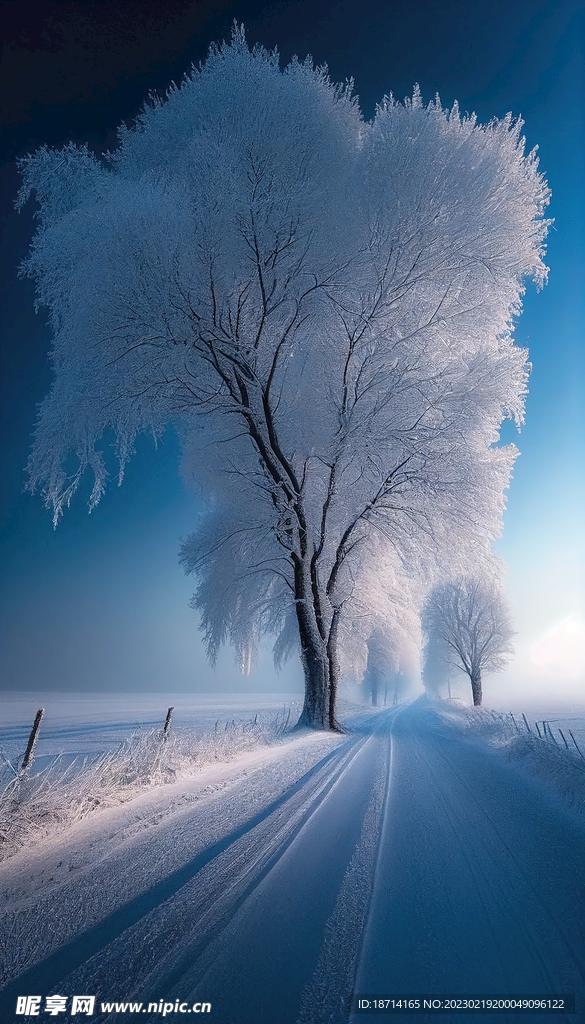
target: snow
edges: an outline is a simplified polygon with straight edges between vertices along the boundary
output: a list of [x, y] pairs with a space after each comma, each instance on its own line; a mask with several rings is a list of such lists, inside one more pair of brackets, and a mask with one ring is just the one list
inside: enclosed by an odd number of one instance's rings
[[[0, 771], [0, 859], [55, 833], [96, 812], [132, 799], [145, 790], [195, 776], [217, 762], [227, 762], [257, 748], [281, 742], [300, 714], [300, 701], [283, 704], [282, 699], [250, 698], [229, 703], [184, 699], [173, 709], [168, 695], [148, 700], [132, 699], [72, 701], [72, 706], [49, 697], [42, 702], [48, 707], [48, 722], [43, 718], [33, 766], [26, 773], [18, 772], [29, 731], [13, 725], [5, 736], [12, 759], [5, 752]], [[161, 727], [167, 711], [157, 723], [155, 715], [160, 706], [178, 712], [165, 736]], [[32, 706], [24, 710], [32, 717]], [[83, 714], [93, 720], [83, 722]]]
[[475, 740], [499, 749], [523, 774], [538, 778], [548, 792], [560, 798], [565, 807], [579, 814], [585, 813], [585, 715], [576, 715], [575, 704], [571, 706], [571, 715], [560, 705], [533, 705], [528, 707], [528, 713], [516, 711], [506, 714], [483, 708], [468, 707], [455, 700], [434, 703], [434, 713], [452, 728]]
[[[56, 948], [81, 928], [91, 927], [130, 898], [152, 887], [181, 867], [211, 843], [220, 841], [259, 807], [277, 797], [343, 739], [338, 736], [309, 733], [277, 746], [240, 755], [233, 763], [210, 766], [192, 778], [147, 792], [127, 804], [106, 808], [37, 846], [20, 852], [3, 864], [2, 910], [9, 917], [3, 933], [14, 938], [4, 949], [4, 978]], [[30, 926], [45, 915], [51, 926], [44, 931]], [[133, 863], [130, 877], [125, 869], [129, 862]]]
[[[584, 896], [582, 883], [585, 842], [584, 819], [569, 815], [558, 797], [544, 793], [537, 780], [515, 770], [505, 756], [505, 748], [487, 745], [480, 729], [457, 736], [465, 719], [475, 714], [454, 706], [447, 711], [453, 722], [446, 726], [444, 709], [420, 702], [398, 715], [393, 733], [393, 752], [389, 798], [382, 826], [371, 912], [366, 929], [355, 988], [357, 992], [504, 994], [548, 992], [583, 994]], [[528, 1013], [522, 1020], [537, 1020]]]
[[[107, 807], [3, 861], [1, 921], [5, 1022], [11, 1024], [16, 993], [94, 993], [99, 1000], [209, 999], [218, 1024], [341, 1024], [349, 1020], [348, 997], [351, 992], [574, 993], [584, 1009], [585, 893], [582, 886], [585, 851], [584, 776], [581, 759], [552, 743], [517, 732], [509, 719], [453, 701], [432, 702], [425, 698], [382, 710], [345, 706], [346, 736], [303, 731], [234, 755], [232, 761], [203, 766], [193, 775], [143, 792], [128, 802]], [[96, 746], [120, 726], [161, 724], [160, 699], [131, 697], [107, 701], [48, 702], [55, 712], [49, 745], [64, 737], [56, 722], [59, 707], [76, 750], [82, 745], [83, 708], [91, 712]], [[230, 695], [222, 706], [226, 720], [282, 710], [282, 697], [239, 700]], [[202, 738], [216, 723], [220, 701], [197, 699], [182, 706]], [[11, 701], [9, 731], [36, 708], [29, 697]], [[461, 1021], [461, 1017], [418, 1015], [417, 1020]], [[124, 1014], [96, 1014], [95, 1020], [124, 1021]], [[543, 1019], [529, 1014], [521, 1018], [529, 1024]]]
[[549, 723], [558, 742], [562, 744], [562, 740], [559, 734], [559, 728], [569, 740], [569, 746], [572, 746], [569, 733], [570, 730], [573, 734], [581, 751], [585, 756], [585, 703], [568, 700], [556, 700], [534, 702], [524, 701], [521, 707], [512, 702], [509, 709], [514, 713], [524, 711], [532, 728], [537, 721], [540, 725], [544, 720]]
[[147, 730], [164, 726], [168, 706], [173, 706], [173, 729], [188, 729], [197, 733], [212, 732], [218, 719], [222, 727], [230, 721], [249, 722], [256, 714], [277, 716], [284, 709], [300, 707], [301, 698], [298, 693], [288, 694], [249, 693], [237, 695], [167, 693], [139, 694], [91, 693], [78, 694], [35, 692], [27, 693], [7, 692], [2, 695], [2, 724], [0, 728], [0, 745], [9, 757], [16, 758], [23, 753], [37, 709], [43, 707], [45, 711], [35, 755], [36, 768], [44, 766], [58, 753], [67, 758], [100, 755], [125, 740], [138, 729]]

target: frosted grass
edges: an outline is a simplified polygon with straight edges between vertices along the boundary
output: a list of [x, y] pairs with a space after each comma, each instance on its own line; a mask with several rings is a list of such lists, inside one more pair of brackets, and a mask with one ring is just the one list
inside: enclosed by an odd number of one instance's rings
[[528, 706], [526, 711], [505, 712], [467, 706], [456, 699], [434, 702], [431, 706], [444, 723], [456, 730], [502, 750], [510, 763], [539, 780], [548, 791], [559, 796], [566, 805], [580, 814], [585, 814], [585, 715], [579, 715], [576, 708], [567, 716], [559, 705]]
[[290, 707], [279, 710], [259, 712], [248, 720], [216, 720], [212, 731], [200, 732], [184, 728], [171, 732], [165, 737], [162, 728], [136, 731], [116, 747], [93, 757], [77, 758], [72, 761], [62, 754], [56, 754], [41, 771], [21, 770], [3, 753], [0, 768], [0, 860], [46, 837], [62, 830], [99, 810], [129, 801], [146, 790], [192, 777], [211, 765], [228, 762], [243, 754], [281, 741], [297, 717]]

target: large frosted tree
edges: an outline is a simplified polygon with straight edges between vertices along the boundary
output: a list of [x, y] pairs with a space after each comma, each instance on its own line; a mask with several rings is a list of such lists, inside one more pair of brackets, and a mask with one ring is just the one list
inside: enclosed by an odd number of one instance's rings
[[[103, 493], [106, 474], [98, 443], [105, 430], [115, 431], [121, 476], [138, 432], [160, 432], [172, 422], [183, 442], [185, 471], [207, 497], [207, 513], [182, 549], [182, 563], [198, 580], [196, 595], [210, 657], [228, 639], [246, 660], [264, 634], [274, 635], [276, 658], [299, 649], [307, 689], [301, 724], [335, 729], [335, 700], [340, 669], [339, 635], [351, 635], [354, 591], [363, 589], [380, 545], [391, 548], [408, 576], [449, 539], [483, 549], [497, 533], [516, 449], [496, 446], [503, 418], [522, 419], [527, 354], [514, 346], [511, 333], [527, 277], [541, 284], [546, 274], [542, 254], [548, 193], [534, 154], [524, 155], [519, 123], [509, 117], [483, 126], [436, 101], [425, 107], [418, 93], [402, 104], [386, 97], [372, 122], [365, 122], [349, 86], [333, 85], [324, 69], [295, 60], [281, 72], [277, 54], [248, 48], [239, 29], [229, 43], [212, 47], [207, 60], [162, 100], [152, 98], [131, 128], [121, 127], [117, 151], [99, 160], [84, 147], [43, 148], [22, 161], [21, 204], [33, 193], [39, 204], [39, 226], [25, 270], [37, 280], [39, 304], [48, 306], [54, 337], [55, 384], [41, 409], [30, 466], [30, 486], [40, 486], [57, 522], [87, 468], [94, 474], [92, 508]], [[371, 591], [372, 616], [380, 616], [376, 588]]]

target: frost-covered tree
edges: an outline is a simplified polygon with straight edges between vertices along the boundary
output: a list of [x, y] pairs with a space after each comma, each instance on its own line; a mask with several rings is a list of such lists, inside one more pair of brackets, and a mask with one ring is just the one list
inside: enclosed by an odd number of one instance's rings
[[339, 632], [351, 633], [353, 594], [375, 551], [374, 536], [407, 563], [450, 531], [471, 545], [497, 535], [515, 449], [495, 445], [502, 418], [522, 419], [527, 355], [514, 346], [511, 335], [527, 276], [541, 285], [546, 275], [542, 254], [548, 193], [533, 153], [524, 156], [521, 124], [510, 117], [483, 126], [436, 101], [424, 107], [418, 92], [403, 104], [386, 97], [371, 123], [364, 122], [350, 87], [331, 84], [325, 69], [295, 60], [281, 72], [277, 54], [248, 48], [239, 29], [230, 43], [212, 47], [207, 60], [162, 100], [152, 99], [131, 128], [120, 128], [118, 149], [100, 161], [84, 147], [43, 148], [22, 161], [21, 204], [33, 193], [40, 205], [39, 226], [25, 270], [37, 280], [39, 304], [48, 306], [53, 330], [55, 383], [40, 412], [30, 469], [31, 487], [40, 486], [57, 522], [87, 468], [94, 474], [91, 508], [103, 493], [106, 475], [98, 443], [105, 430], [115, 431], [121, 476], [138, 432], [159, 433], [172, 422], [183, 442], [185, 472], [207, 497], [207, 513], [182, 550], [183, 565], [199, 581], [195, 595], [211, 659], [227, 639], [246, 660], [263, 634], [276, 635], [276, 659], [300, 650], [307, 690], [301, 724], [335, 729], [335, 701], [340, 669]]
[[446, 695], [451, 699], [451, 682], [454, 671], [453, 665], [441, 640], [434, 636], [433, 637], [426, 635], [424, 639], [424, 648], [422, 654], [422, 681], [426, 692], [436, 698]]
[[367, 662], [363, 680], [363, 684], [371, 700], [372, 705], [377, 707], [381, 691], [387, 687], [389, 678], [398, 673], [399, 667], [394, 646], [390, 643], [388, 634], [380, 631], [375, 631], [368, 640], [367, 647]]
[[500, 583], [496, 578], [486, 575], [465, 577], [438, 585], [431, 591], [423, 612], [423, 628], [425, 636], [427, 661], [442, 663], [448, 667], [452, 666], [467, 674], [470, 679], [474, 705], [480, 706], [482, 702], [482, 672], [501, 670], [507, 664], [508, 656], [513, 653], [512, 640], [514, 634], [509, 608]]
[[[396, 551], [383, 534], [376, 530], [363, 542], [359, 566], [351, 585], [350, 598], [347, 603], [350, 613], [342, 616], [339, 635], [340, 667], [343, 676], [362, 681], [363, 689], [375, 705], [390, 687], [392, 693], [420, 675], [420, 619], [419, 610], [424, 590], [419, 578], [425, 575], [420, 557], [416, 560], [414, 551], [410, 552], [408, 573], [404, 570]], [[428, 571], [432, 559], [425, 559], [424, 570]]]
[[381, 703], [387, 704], [389, 695], [392, 703], [396, 704], [407, 690], [410, 682], [409, 674], [404, 670], [407, 666], [403, 667], [399, 657], [396, 657], [396, 646], [392, 644], [389, 634], [375, 632], [372, 636], [367, 646], [367, 661], [362, 683], [367, 699], [371, 700], [372, 705], [377, 706]]

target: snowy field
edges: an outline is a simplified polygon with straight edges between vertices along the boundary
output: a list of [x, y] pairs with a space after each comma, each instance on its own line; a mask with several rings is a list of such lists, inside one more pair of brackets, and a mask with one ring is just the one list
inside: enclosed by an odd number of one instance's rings
[[[469, 706], [468, 718], [472, 722], [474, 714], [481, 722], [486, 721], [486, 712], [491, 715], [495, 723], [499, 720], [505, 736], [513, 735], [517, 730], [530, 732], [562, 747], [566, 744], [571, 751], [576, 754], [580, 751], [585, 758], [585, 704], [570, 700], [553, 700], [545, 701], [541, 699], [532, 702], [527, 700], [504, 702], [500, 700], [491, 705], [487, 704], [478, 712]], [[453, 705], [468, 706], [466, 702], [460, 698], [455, 698]]]
[[0, 741], [1, 748], [11, 760], [22, 758], [37, 709], [45, 708], [35, 755], [35, 768], [40, 771], [57, 753], [67, 760], [99, 755], [127, 740], [138, 730], [145, 731], [163, 727], [169, 705], [174, 707], [172, 725], [174, 730], [205, 734], [232, 722], [247, 723], [257, 715], [265, 719], [291, 712], [291, 719], [300, 710], [302, 697], [298, 694], [171, 694], [126, 694], [98, 693], [76, 694], [39, 692], [26, 694], [7, 692], [1, 698]]
[[[535, 698], [525, 697], [521, 699], [513, 695], [508, 699], [504, 699], [499, 695], [491, 701], [488, 684], [484, 689], [484, 709], [497, 714], [506, 716], [513, 715], [521, 729], [525, 729], [524, 715], [532, 732], [544, 734], [549, 741], [564, 744], [559, 731], [560, 729], [574, 750], [570, 734], [572, 733], [581, 751], [585, 756], [585, 683], [583, 689], [583, 699], [571, 698], [562, 695], [557, 697], [551, 685], [551, 696], [547, 699], [540, 695]], [[462, 705], [470, 705], [469, 687], [461, 685], [458, 678], [452, 688], [454, 701]], [[543, 729], [543, 720], [548, 725]]]
[[[290, 709], [289, 722], [293, 723], [302, 706], [302, 697], [299, 693], [201, 694], [111, 694], [23, 693], [9, 692], [1, 695], [0, 748], [13, 762], [22, 757], [37, 709], [41, 707], [45, 709], [35, 754], [35, 770], [42, 770], [57, 753], [67, 760], [97, 756], [119, 745], [138, 731], [146, 732], [164, 726], [168, 706], [174, 706], [172, 726], [175, 731], [200, 735], [229, 727], [232, 722], [244, 724], [258, 716], [264, 721], [286, 718]], [[548, 701], [494, 702], [493, 709], [504, 714], [512, 712], [521, 725], [524, 712], [532, 729], [544, 720], [550, 723], [553, 733], [558, 738], [559, 727], [567, 735], [570, 729], [585, 755], [585, 702], [552, 699]]]
[[551, 742], [555, 742], [562, 747], [565, 743], [574, 754], [577, 748], [585, 759], [585, 703], [566, 699], [556, 700], [552, 698], [548, 701], [542, 700], [504, 703], [498, 702], [493, 706], [501, 713], [512, 713], [520, 728], [525, 727], [523, 717], [525, 715], [531, 730], [545, 736]]

